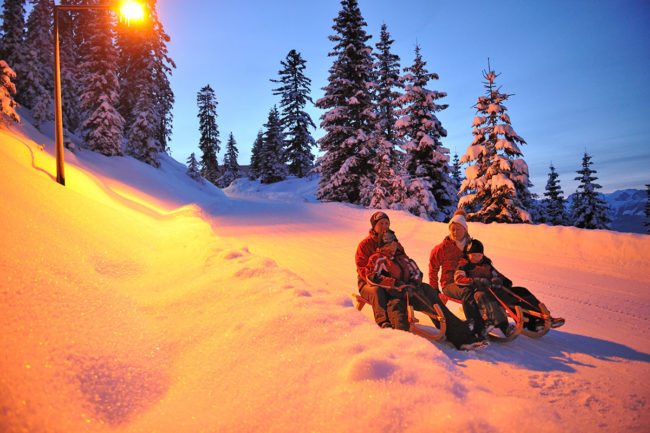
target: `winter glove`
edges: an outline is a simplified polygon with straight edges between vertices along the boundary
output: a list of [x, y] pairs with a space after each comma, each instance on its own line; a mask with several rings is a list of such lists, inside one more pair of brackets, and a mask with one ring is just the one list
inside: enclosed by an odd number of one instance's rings
[[503, 285], [503, 281], [502, 279], [497, 277], [493, 277], [491, 280], [491, 285], [494, 287], [502, 287]]
[[491, 281], [486, 278], [473, 278], [473, 283], [476, 289], [480, 291], [488, 289], [490, 286], [490, 282]]

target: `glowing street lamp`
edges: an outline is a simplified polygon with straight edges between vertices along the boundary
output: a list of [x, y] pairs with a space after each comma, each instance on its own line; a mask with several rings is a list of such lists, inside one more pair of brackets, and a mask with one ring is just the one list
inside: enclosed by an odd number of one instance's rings
[[55, 132], [56, 157], [57, 171], [57, 182], [65, 186], [64, 163], [63, 128], [62, 117], [61, 83], [60, 60], [59, 31], [59, 11], [66, 11], [95, 10], [111, 10], [117, 13], [121, 20], [128, 24], [132, 21], [140, 21], [144, 19], [145, 13], [143, 5], [135, 0], [123, 0], [123, 1], [102, 5], [54, 5], [54, 78]]

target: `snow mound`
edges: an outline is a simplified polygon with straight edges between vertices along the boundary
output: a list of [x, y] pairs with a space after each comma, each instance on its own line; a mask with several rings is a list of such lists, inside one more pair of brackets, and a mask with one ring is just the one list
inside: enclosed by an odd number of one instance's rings
[[[567, 325], [538, 341], [521, 337], [507, 345], [493, 345], [481, 352], [458, 352], [446, 343], [434, 344], [411, 334], [376, 327], [369, 307], [358, 313], [348, 295], [356, 290], [353, 250], [369, 228], [370, 210], [338, 203], [317, 204], [313, 199], [316, 180], [291, 179], [273, 186], [240, 180], [223, 194], [210, 186], [195, 184], [173, 160], [165, 158], [159, 172], [128, 158], [106, 158], [87, 152], [67, 155], [66, 187], [56, 184], [51, 142], [27, 126], [0, 131], [0, 277], [0, 371], [0, 424], [3, 432], [36, 431], [69, 432], [219, 432], [378, 431], [393, 432], [534, 430], [548, 432], [618, 431], [643, 432], [650, 423], [648, 386], [641, 378], [650, 376], [650, 279], [646, 271], [650, 254], [648, 237], [568, 228], [470, 224], [470, 233], [483, 241], [496, 266], [516, 282], [534, 290], [556, 314], [567, 317]], [[389, 212], [392, 225], [410, 255], [425, 269], [430, 248], [446, 235], [447, 225], [428, 222], [403, 212]]]

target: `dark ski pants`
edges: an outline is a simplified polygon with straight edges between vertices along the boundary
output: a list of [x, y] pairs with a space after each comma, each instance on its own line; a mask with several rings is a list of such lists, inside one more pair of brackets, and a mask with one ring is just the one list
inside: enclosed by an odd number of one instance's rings
[[[450, 342], [457, 348], [464, 344], [468, 344], [476, 342], [480, 340], [469, 328], [468, 324], [453, 314], [439, 298], [439, 291], [426, 283], [422, 283], [413, 291], [417, 292], [428, 302], [424, 303], [415, 296], [410, 300], [415, 310], [420, 311], [432, 312], [432, 305], [438, 305], [441, 309], [442, 313], [446, 320], [446, 339]], [[440, 326], [435, 320], [431, 319], [435, 326]]]
[[[526, 288], [516, 286], [510, 288], [496, 287], [492, 289], [495, 293], [509, 308], [514, 309], [515, 306], [519, 306], [524, 310], [529, 310], [537, 312], [541, 312], [539, 308], [540, 301]], [[532, 316], [528, 316], [528, 320], [524, 327], [534, 330], [537, 325], [542, 323], [542, 319]]]
[[442, 288], [442, 292], [446, 295], [454, 299], [460, 300], [462, 303], [464, 313], [467, 319], [473, 321], [475, 325], [475, 331], [480, 332], [484, 329], [485, 324], [478, 305], [474, 296], [474, 290], [469, 287], [459, 286], [454, 283], [450, 283]]
[[364, 284], [359, 289], [360, 294], [372, 307], [374, 318], [377, 324], [381, 326], [385, 322], [390, 322], [395, 329], [407, 330], [409, 329], [406, 311], [406, 302], [399, 291], [392, 289], [385, 289], [374, 285]]

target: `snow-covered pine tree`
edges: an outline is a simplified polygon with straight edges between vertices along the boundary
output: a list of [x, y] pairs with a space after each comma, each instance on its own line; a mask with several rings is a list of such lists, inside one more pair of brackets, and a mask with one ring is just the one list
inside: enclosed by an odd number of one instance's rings
[[551, 163], [545, 192], [544, 193], [545, 198], [542, 202], [542, 222], [543, 222], [553, 225], [566, 225], [567, 221], [565, 207], [565, 201], [558, 177], [560, 177]]
[[466, 177], [461, 186], [459, 206], [474, 210], [468, 214], [468, 219], [473, 221], [515, 223], [532, 222], [528, 207], [533, 199], [529, 191], [530, 183], [528, 175], [528, 166], [522, 158], [523, 154], [517, 145], [526, 143], [513, 129], [504, 103], [511, 95], [501, 93], [500, 88], [495, 86], [495, 79], [500, 75], [491, 70], [488, 62], [488, 71], [482, 71], [485, 79], [486, 96], [479, 96], [476, 106], [477, 114], [473, 123], [473, 131], [474, 139], [461, 159], [461, 163], [470, 163], [465, 172]]
[[325, 95], [316, 102], [316, 106], [326, 111], [321, 117], [321, 127], [325, 130], [325, 134], [318, 142], [320, 148], [324, 153], [317, 163], [317, 171], [321, 173], [317, 194], [318, 200], [360, 203], [361, 185], [370, 185], [374, 180], [374, 173], [369, 161], [373, 157], [374, 111], [371, 92], [372, 83], [372, 49], [366, 43], [370, 37], [365, 30], [366, 23], [361, 14], [357, 0], [342, 0], [340, 12], [334, 21], [334, 34], [328, 38], [336, 44], [328, 56], [335, 58], [329, 71], [328, 84], [323, 88]]
[[459, 191], [463, 179], [461, 171], [461, 166], [458, 154], [455, 151], [451, 168], [451, 176], [453, 180], [456, 191]]
[[170, 79], [173, 69], [177, 67], [169, 54], [167, 45], [170, 41], [170, 37], [165, 31], [163, 25], [158, 16], [156, 4], [156, 0], [148, 0], [149, 4], [149, 18], [153, 24], [153, 31], [155, 36], [152, 40], [152, 45], [154, 65], [153, 73], [156, 86], [155, 101], [155, 108], [159, 122], [157, 130], [157, 138], [165, 152], [169, 151], [169, 139], [172, 133], [173, 119], [173, 106], [175, 101], [175, 97], [171, 87]]
[[251, 153], [251, 157], [249, 169], [249, 179], [254, 180], [260, 178], [260, 156], [262, 151], [263, 143], [263, 131], [259, 130], [256, 139], [253, 144]]
[[17, 105], [13, 97], [16, 92], [16, 87], [12, 81], [16, 76], [15, 72], [10, 68], [6, 61], [0, 59], [0, 126], [2, 126], [10, 121], [16, 122], [20, 122], [20, 118], [15, 109]]
[[277, 182], [285, 179], [287, 175], [287, 169], [284, 162], [285, 158], [283, 153], [284, 141], [282, 126], [277, 108], [275, 106], [270, 110], [267, 123], [264, 125], [266, 129], [263, 135], [263, 142], [259, 156], [259, 174], [260, 182], [266, 184]]
[[609, 211], [609, 206], [600, 196], [596, 190], [602, 188], [599, 184], [594, 183], [598, 178], [592, 175], [598, 173], [590, 168], [592, 164], [590, 155], [585, 152], [582, 161], [582, 169], [576, 172], [580, 175], [574, 179], [580, 182], [574, 195], [571, 208], [571, 216], [574, 226], [581, 228], [592, 229], [607, 229], [610, 222]]
[[374, 68], [376, 83], [374, 94], [376, 109], [376, 121], [373, 139], [376, 153], [369, 163], [374, 167], [375, 177], [374, 182], [362, 190], [361, 203], [369, 202], [369, 207], [383, 209], [387, 208], [396, 209], [401, 209], [406, 197], [406, 187], [403, 170], [399, 160], [396, 148], [398, 142], [395, 131], [395, 124], [397, 117], [395, 110], [396, 101], [401, 94], [398, 90], [403, 86], [399, 80], [400, 76], [399, 56], [391, 52], [393, 41], [385, 23], [381, 26], [380, 40], [376, 45]]
[[127, 141], [126, 150], [129, 155], [156, 168], [160, 167], [159, 154], [164, 151], [164, 148], [160, 142], [156, 133], [156, 129], [159, 124], [158, 113], [155, 108], [154, 94], [150, 92], [151, 88], [151, 83], [145, 80], [140, 81], [141, 91], [133, 111], [134, 116], [133, 123], [127, 128]]
[[156, 101], [158, 89], [155, 73], [157, 67], [153, 47], [155, 37], [152, 20], [146, 20], [148, 27], [135, 30], [124, 23], [118, 26], [118, 40], [122, 44], [118, 45], [120, 54], [119, 59], [120, 83], [123, 90], [120, 96], [119, 109], [121, 114], [125, 115], [127, 146], [127, 153], [135, 158], [155, 167], [160, 167], [159, 157], [160, 153], [165, 151], [165, 147], [160, 141], [158, 131], [160, 124], [160, 111], [157, 107]]
[[125, 22], [118, 25], [117, 40], [119, 55], [118, 67], [121, 89], [119, 111], [125, 119], [127, 125], [131, 125], [140, 114], [136, 107], [139, 101], [139, 97], [146, 92], [150, 94], [151, 120], [156, 123], [148, 127], [153, 135], [154, 141], [160, 143], [161, 151], [167, 151], [167, 142], [171, 133], [172, 117], [171, 111], [174, 101], [174, 96], [170, 86], [169, 77], [175, 65], [173, 61], [169, 56], [166, 45], [170, 39], [164, 30], [157, 13], [156, 0], [146, 0], [145, 8], [147, 16], [140, 25], [132, 26]]
[[190, 157], [188, 158], [186, 163], [187, 165], [187, 170], [186, 172], [188, 176], [197, 182], [204, 183], [200, 173], [200, 169], [199, 164], [196, 158], [195, 153], [191, 153]]
[[409, 178], [407, 189], [408, 196], [404, 208], [414, 214], [431, 220], [442, 221], [450, 219], [455, 210], [455, 189], [450, 175], [449, 158], [449, 149], [443, 146], [440, 140], [448, 135], [435, 113], [447, 108], [448, 104], [437, 104], [437, 100], [446, 96], [446, 93], [427, 89], [428, 81], [439, 79], [436, 73], [429, 73], [420, 52], [420, 47], [416, 45], [414, 64], [404, 69], [406, 73], [402, 78], [406, 91], [397, 101], [402, 108], [397, 113], [401, 116], [396, 125], [397, 134], [403, 141], [402, 147], [406, 153], [406, 171]]
[[232, 133], [230, 132], [226, 147], [223, 166], [223, 174], [219, 181], [221, 188], [226, 188], [235, 180], [239, 177], [239, 170], [240, 170], [237, 159], [238, 157], [238, 150], [236, 146], [236, 142]]
[[215, 96], [214, 91], [209, 84], [202, 88], [197, 94], [197, 102], [199, 110], [198, 116], [199, 120], [199, 128], [201, 136], [199, 143], [199, 147], [202, 152], [201, 161], [202, 171], [201, 173], [204, 178], [216, 185], [219, 177], [219, 170], [217, 156], [220, 149], [219, 131], [216, 120], [217, 116], [216, 109], [218, 103]]
[[281, 95], [281, 120], [285, 133], [285, 156], [287, 160], [289, 173], [298, 177], [303, 177], [307, 175], [313, 166], [314, 156], [311, 149], [316, 144], [308, 129], [316, 127], [310, 116], [305, 110], [307, 102], [313, 103], [310, 94], [311, 80], [305, 76], [304, 71], [306, 62], [296, 50], [291, 50], [287, 55], [285, 60], [281, 62], [282, 68], [278, 73], [280, 78], [271, 80], [272, 82], [281, 83], [280, 87], [273, 89], [273, 95]]
[[53, 85], [53, 51], [52, 46], [53, 42], [53, 0], [32, 0], [33, 7], [27, 21], [27, 30], [25, 44], [25, 67], [20, 67], [19, 72], [23, 75], [19, 77], [20, 101], [32, 110], [32, 116], [35, 126], [39, 127], [45, 122], [52, 120], [54, 116]]
[[140, 92], [140, 85], [144, 80], [153, 81], [151, 70], [145, 70], [144, 65], [151, 67], [151, 47], [150, 40], [153, 34], [150, 19], [144, 19], [137, 25], [132, 25], [127, 21], [118, 21], [116, 35], [116, 44], [118, 51], [118, 75], [121, 89], [118, 106], [118, 110], [125, 120], [125, 125], [131, 125], [136, 117], [134, 111]]
[[[68, 11], [59, 13], [60, 64], [61, 70], [61, 92], [64, 133], [77, 131], [80, 126], [82, 115], [81, 115], [79, 87], [80, 77], [80, 72], [79, 67], [80, 61], [81, 39], [77, 28], [80, 21], [79, 12]], [[61, 0], [61, 5], [78, 5], [83, 4], [83, 0]]]
[[[4, 0], [2, 8], [2, 27], [1, 25], [2, 35], [0, 38], [0, 59], [5, 60], [18, 76], [18, 81], [14, 79], [14, 84], [18, 84], [17, 88], [20, 88], [19, 77], [23, 75], [22, 68], [25, 63], [25, 50], [24, 46], [25, 40], [25, 6], [26, 0]], [[21, 99], [17, 96], [18, 101], [23, 103]]]
[[120, 89], [116, 69], [117, 51], [113, 44], [115, 19], [111, 11], [85, 11], [84, 18], [80, 23], [84, 28], [82, 32], [88, 37], [84, 42], [81, 58], [80, 70], [81, 76], [81, 86], [80, 99], [82, 114], [81, 130], [86, 146], [90, 149], [108, 156], [122, 155], [122, 147], [124, 120], [116, 108]]

